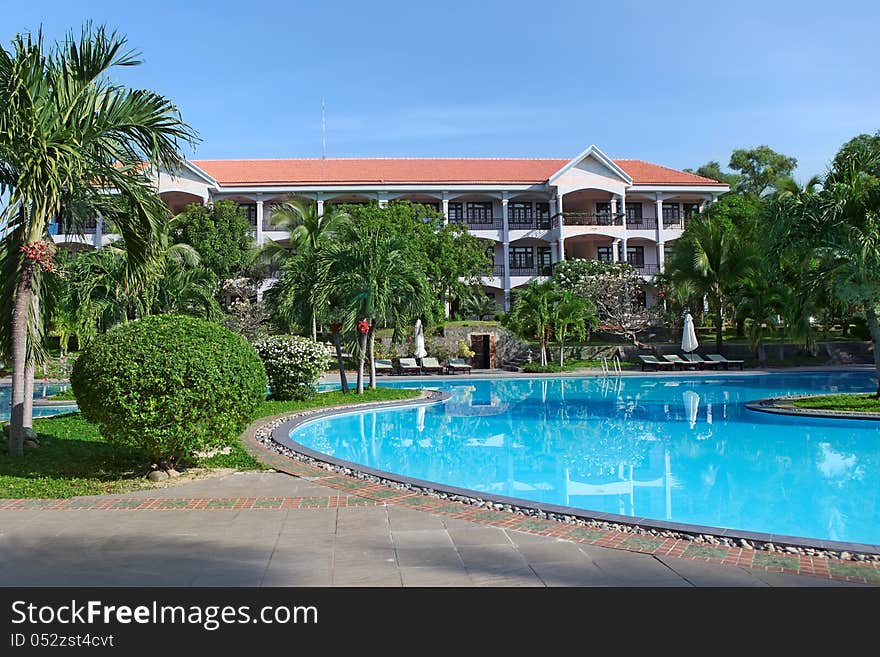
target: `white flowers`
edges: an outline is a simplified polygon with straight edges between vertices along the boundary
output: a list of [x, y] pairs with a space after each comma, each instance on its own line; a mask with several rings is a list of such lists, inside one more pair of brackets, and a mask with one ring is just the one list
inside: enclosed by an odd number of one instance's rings
[[254, 342], [254, 346], [263, 361], [269, 380], [269, 384], [273, 397], [277, 399], [289, 399], [304, 398], [313, 393], [316, 382], [327, 369], [332, 361], [326, 345], [305, 337], [284, 335], [276, 335], [262, 338]]

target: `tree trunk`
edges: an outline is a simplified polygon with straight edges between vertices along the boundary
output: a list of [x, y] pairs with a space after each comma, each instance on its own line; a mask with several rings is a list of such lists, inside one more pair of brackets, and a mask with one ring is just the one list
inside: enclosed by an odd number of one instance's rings
[[364, 367], [366, 352], [367, 333], [359, 333], [358, 338], [358, 365], [356, 390], [357, 394], [363, 394], [364, 390]]
[[311, 331], [313, 340], [317, 341], [317, 330], [316, 311], [312, 308], [311, 319]]
[[723, 354], [722, 348], [723, 340], [723, 316], [722, 297], [718, 296], [716, 300], [717, 304], [715, 314], [716, 351], [719, 354]]
[[564, 367], [564, 338], [560, 338], [559, 364], [560, 368]]
[[878, 386], [876, 396], [880, 399], [880, 326], [874, 305], [869, 302], [866, 309], [866, 318], [872, 341], [872, 345], [874, 356], [875, 367], [878, 378]]
[[11, 406], [10, 429], [8, 444], [9, 456], [23, 456], [23, 450], [27, 369], [27, 348], [28, 316], [31, 305], [32, 289], [32, 268], [26, 264], [18, 275], [16, 286], [12, 318], [12, 368], [13, 372]]
[[368, 334], [368, 351], [370, 374], [370, 379], [369, 386], [372, 390], [376, 388], [375, 350], [375, 331], [372, 317], [370, 320], [370, 328]]
[[28, 428], [32, 430], [33, 424], [33, 403], [35, 380], [35, 364], [33, 359], [30, 359], [26, 367], [25, 374], [24, 406], [23, 415], [23, 420], [22, 424], [26, 435]]
[[340, 375], [341, 389], [343, 394], [347, 394], [349, 392], [345, 370], [341, 339], [339, 332], [334, 332], [332, 335], [337, 358], [338, 366]]
[[780, 362], [783, 362], [785, 358], [785, 332], [784, 328], [780, 328], [779, 358]]

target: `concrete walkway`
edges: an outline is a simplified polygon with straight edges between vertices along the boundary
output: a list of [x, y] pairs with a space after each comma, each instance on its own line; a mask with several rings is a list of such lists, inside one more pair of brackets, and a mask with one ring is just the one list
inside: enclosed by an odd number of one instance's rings
[[[847, 582], [599, 547], [451, 518], [393, 504], [345, 506], [358, 498], [307, 480], [276, 472], [240, 473], [106, 498], [75, 498], [64, 509], [30, 508], [0, 510], [0, 586], [43, 586], [575, 586], [700, 586], [854, 586]], [[250, 498], [248, 509], [223, 506], [232, 498]]]

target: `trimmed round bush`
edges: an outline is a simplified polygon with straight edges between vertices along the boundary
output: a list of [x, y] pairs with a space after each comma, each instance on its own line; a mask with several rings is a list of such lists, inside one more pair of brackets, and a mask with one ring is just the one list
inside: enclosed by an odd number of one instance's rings
[[257, 340], [254, 345], [267, 371], [272, 400], [303, 400], [311, 398], [316, 391], [316, 383], [332, 362], [326, 345], [305, 337], [286, 335], [275, 335]]
[[84, 418], [99, 426], [102, 434], [110, 443], [143, 448], [158, 467], [167, 469], [204, 448], [229, 446], [241, 434], [266, 396], [267, 376], [260, 357], [245, 339], [214, 323], [186, 316], [160, 315], [118, 325], [92, 342], [76, 361], [71, 374], [71, 385]]

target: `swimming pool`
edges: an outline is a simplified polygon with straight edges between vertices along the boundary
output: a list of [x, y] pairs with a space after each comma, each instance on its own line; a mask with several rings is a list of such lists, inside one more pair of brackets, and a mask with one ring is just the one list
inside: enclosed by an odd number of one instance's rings
[[782, 394], [876, 390], [876, 379], [867, 371], [826, 373], [727, 374], [707, 376], [629, 376], [618, 379], [586, 378], [531, 378], [387, 381], [385, 385], [442, 389], [453, 395], [445, 404], [351, 413], [311, 421], [292, 430], [289, 438], [316, 451], [392, 473], [487, 493], [626, 516], [800, 537], [880, 545], [880, 422], [779, 416], [746, 410], [745, 401]]
[[[34, 388], [34, 399], [39, 400], [69, 389], [69, 384], [46, 383], [36, 382]], [[72, 402], [68, 405], [59, 405], [45, 406], [33, 405], [33, 417], [43, 417], [73, 411], [77, 409], [76, 404]], [[10, 416], [11, 390], [11, 385], [2, 384], [0, 387], [0, 421], [8, 420]]]

